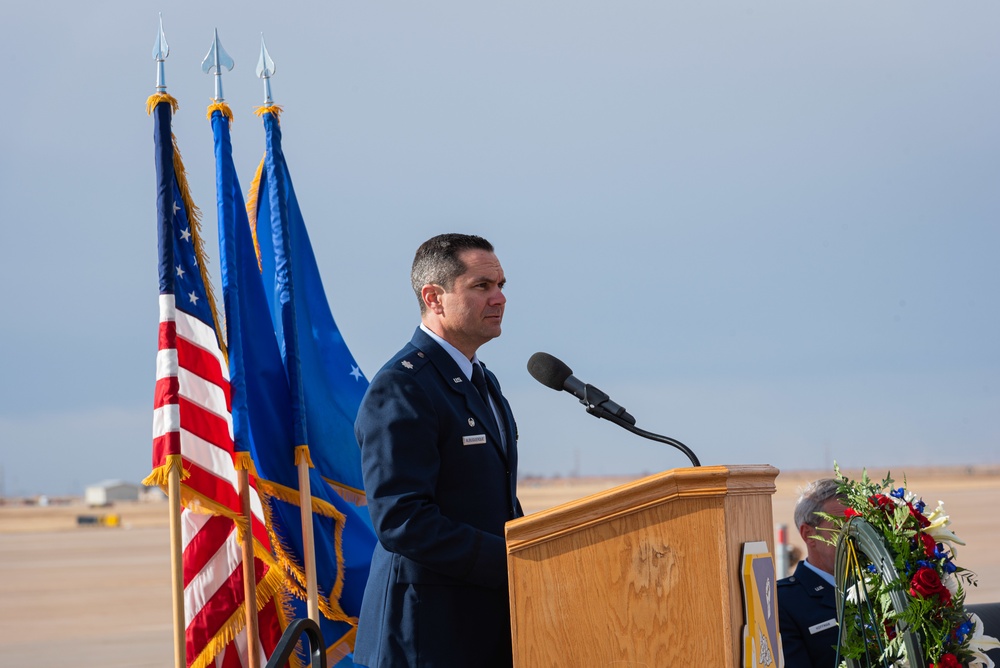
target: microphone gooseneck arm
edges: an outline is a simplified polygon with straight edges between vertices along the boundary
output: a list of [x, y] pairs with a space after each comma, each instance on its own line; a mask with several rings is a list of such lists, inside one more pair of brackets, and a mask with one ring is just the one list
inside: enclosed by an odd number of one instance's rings
[[587, 412], [597, 417], [605, 419], [641, 437], [669, 445], [681, 451], [688, 457], [691, 462], [693, 467], [697, 467], [701, 466], [699, 459], [686, 445], [675, 439], [644, 430], [610, 413], [600, 415], [592, 409], [588, 407]]

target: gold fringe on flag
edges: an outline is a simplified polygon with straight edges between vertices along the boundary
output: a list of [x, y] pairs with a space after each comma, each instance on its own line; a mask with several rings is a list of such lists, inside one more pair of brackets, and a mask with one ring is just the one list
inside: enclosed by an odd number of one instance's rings
[[338, 495], [346, 501], [356, 506], [367, 506], [367, 500], [365, 490], [355, 488], [325, 477], [323, 479]]
[[[315, 497], [311, 497], [311, 513], [334, 519], [335, 525], [335, 550], [337, 561], [337, 576], [332, 590], [327, 596], [321, 592], [318, 598], [319, 609], [327, 619], [355, 624], [358, 620], [347, 615], [338, 603], [344, 583], [343, 533], [346, 521], [346, 517], [330, 503]], [[276, 534], [272, 529], [273, 525], [268, 521], [268, 528], [271, 536], [272, 548], [277, 559], [292, 577], [288, 581], [291, 592], [298, 598], [306, 601], [306, 576], [303, 566], [297, 563], [283, 537]], [[262, 493], [280, 500], [296, 507], [300, 507], [299, 494], [298, 490], [259, 478], [258, 484]]]
[[268, 105], [255, 108], [254, 113], [256, 116], [261, 117], [265, 114], [271, 114], [280, 124], [280, 116], [284, 109], [279, 105]]
[[[275, 599], [277, 603], [277, 612], [280, 628], [284, 631], [292, 621], [296, 618], [296, 614], [291, 602], [291, 593], [283, 589], [276, 594]], [[289, 660], [289, 668], [307, 668], [297, 652], [292, 654]]]
[[179, 108], [179, 104], [177, 100], [170, 95], [164, 92], [152, 94], [147, 100], [146, 107], [147, 115], [151, 115], [156, 106], [162, 102], [167, 102], [171, 107], [172, 113], [176, 113]]
[[155, 468], [141, 483], [146, 486], [158, 486], [166, 492], [170, 474], [174, 469], [180, 469], [180, 480], [182, 481], [190, 477], [190, 471], [184, 468], [182, 455], [167, 455], [163, 464]]
[[208, 271], [208, 263], [203, 240], [201, 236], [201, 211], [194, 204], [190, 194], [186, 173], [176, 141], [174, 136], [174, 171], [185, 207], [187, 211], [195, 254], [199, 271], [206, 289], [207, 297], [221, 351], [226, 364], [228, 365], [228, 353], [226, 343], [226, 337], [221, 324], [222, 320], [219, 315], [212, 285]]
[[206, 116], [208, 120], [210, 120], [214, 111], [220, 111], [223, 116], [228, 120], [230, 127], [231, 127], [234, 120], [234, 115], [229, 105], [224, 102], [213, 102], [209, 107], [208, 105]]
[[[332, 592], [328, 595], [318, 594], [319, 611], [328, 619], [351, 624], [351, 630], [329, 648], [327, 655], [332, 665], [352, 651], [356, 634], [357, 618], [348, 616], [338, 603], [344, 584], [343, 533], [346, 521], [345, 516], [327, 501], [312, 496], [311, 501], [311, 513], [335, 519], [335, 549], [337, 561], [337, 576]], [[287, 594], [306, 601], [306, 579], [304, 568], [295, 562], [283, 537], [277, 535], [270, 520], [270, 505], [271, 497], [300, 508], [299, 491], [258, 477], [258, 490], [265, 502], [265, 513], [268, 517], [267, 525], [275, 555], [289, 575]], [[263, 270], [257, 225], [262, 183], [267, 154], [261, 159], [247, 193], [246, 208], [259, 270]], [[364, 491], [323, 479], [344, 499], [356, 505], [367, 505]], [[314, 468], [307, 444], [295, 447], [295, 464], [305, 461], [310, 468]], [[261, 106], [253, 111], [259, 117], [270, 113], [280, 124], [281, 107], [277, 105]], [[282, 598], [282, 624], [287, 627], [287, 621], [294, 616], [294, 611], [286, 599]]]
[[[187, 214], [198, 266], [205, 286], [208, 300], [221, 350], [228, 365], [228, 355], [225, 342], [226, 338], [222, 329], [216, 306], [212, 285], [209, 279], [207, 257], [200, 233], [201, 217], [200, 209], [195, 205], [190, 194], [186, 173], [175, 135], [172, 134], [174, 173]], [[176, 112], [179, 107], [178, 101], [167, 93], [156, 93], [149, 97], [146, 104], [147, 114], [151, 114], [155, 107], [164, 102], [170, 104], [172, 111]]]
[[[266, 153], [258, 166], [248, 191], [246, 202], [246, 207], [255, 250], [258, 262], [258, 269], [262, 271], [261, 256], [257, 233], [257, 214], [260, 185], [266, 158]], [[261, 117], [265, 114], [270, 114], [280, 123], [280, 115], [284, 109], [278, 105], [259, 106], [253, 111], [256, 116]]]
[[266, 154], [261, 160], [258, 166], [248, 191], [246, 202], [246, 208], [255, 251], [258, 263], [258, 270], [262, 272], [261, 250], [258, 242], [257, 227], [258, 195], [260, 189], [261, 179], [265, 164]]
[[245, 470], [249, 471], [250, 475], [254, 477], [258, 477], [252, 457], [249, 451], [239, 451], [235, 453], [234, 466], [236, 470]]
[[311, 459], [308, 445], [300, 445], [295, 447], [295, 457], [294, 461], [296, 468], [304, 461], [309, 468], [315, 468]]
[[[253, 544], [254, 557], [268, 566], [268, 571], [256, 586], [256, 609], [259, 613], [271, 599], [275, 599], [280, 627], [283, 631], [294, 616], [288, 614], [290, 607], [287, 600], [288, 594], [285, 590], [284, 564], [276, 558], [273, 552], [254, 537]], [[216, 656], [246, 627], [245, 601], [220, 628], [220, 630], [193, 661], [190, 668], [210, 668]], [[268, 498], [260, 488], [262, 482], [258, 477], [256, 486], [264, 511], [264, 524], [273, 542], [273, 537]], [[215, 514], [223, 514], [235, 521], [238, 541], [242, 542], [243, 535], [248, 525], [246, 518], [241, 515], [234, 518], [227, 508]], [[235, 467], [246, 466], [248, 461], [252, 471], [253, 463], [248, 452], [238, 452], [234, 462]], [[292, 668], [304, 668], [301, 661], [293, 660], [290, 664]], [[211, 504], [213, 511], [219, 510], [216, 504]], [[181, 488], [183, 498], [185, 488]]]
[[[244, 608], [246, 601], [243, 602], [227, 621], [222, 624], [219, 631], [206, 644], [198, 656], [194, 658], [190, 664], [190, 668], [208, 668], [214, 665], [214, 661], [217, 655], [225, 649], [246, 626], [246, 612]], [[279, 568], [272, 566], [257, 585], [257, 591], [255, 607], [258, 612], [281, 590], [283, 578]]]
[[348, 654], [353, 651], [356, 639], [357, 629], [355, 624], [352, 629], [338, 640], [331, 644], [326, 654], [327, 660], [327, 665], [334, 666]]

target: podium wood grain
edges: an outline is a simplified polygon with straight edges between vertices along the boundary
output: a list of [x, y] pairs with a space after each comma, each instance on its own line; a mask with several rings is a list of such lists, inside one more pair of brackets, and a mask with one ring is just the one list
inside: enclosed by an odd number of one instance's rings
[[682, 661], [725, 668], [739, 666], [742, 641], [743, 609], [740, 579], [740, 553], [744, 541], [766, 541], [773, 554], [771, 503], [777, 469], [764, 465], [703, 467], [671, 470], [510, 522], [506, 528], [514, 655], [517, 668], [561, 666], [663, 667]]

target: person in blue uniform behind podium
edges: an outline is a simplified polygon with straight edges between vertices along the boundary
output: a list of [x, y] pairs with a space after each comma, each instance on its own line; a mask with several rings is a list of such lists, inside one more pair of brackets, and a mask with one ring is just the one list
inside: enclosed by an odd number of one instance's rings
[[842, 517], [845, 508], [838, 494], [838, 482], [833, 479], [822, 479], [811, 483], [802, 492], [795, 509], [794, 520], [806, 547], [807, 558], [799, 563], [793, 575], [777, 582], [779, 621], [785, 668], [834, 668], [839, 631], [836, 619], [835, 581], [833, 573], [835, 568], [835, 547], [816, 539], [820, 537], [830, 539], [834, 534], [829, 531], [833, 526], [830, 521], [816, 514], [820, 512]]
[[504, 523], [524, 514], [516, 497], [517, 431], [511, 409], [495, 376], [482, 365], [476, 353], [482, 345], [500, 335], [506, 299], [503, 293], [506, 278], [492, 245], [482, 237], [444, 233], [423, 243], [415, 254], [410, 279], [420, 305], [421, 323], [409, 343], [385, 364], [372, 381], [359, 410], [354, 430], [360, 447], [368, 505], [378, 539], [363, 600], [353, 661], [368, 668], [433, 667], [510, 667], [512, 655]]

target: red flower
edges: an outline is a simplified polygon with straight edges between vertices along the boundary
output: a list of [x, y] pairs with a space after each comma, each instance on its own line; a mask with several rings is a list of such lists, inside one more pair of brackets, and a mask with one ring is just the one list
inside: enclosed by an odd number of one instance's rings
[[893, 499], [883, 494], [877, 494], [869, 498], [869, 501], [872, 505], [880, 508], [888, 514], [894, 513], [895, 503]]
[[921, 532], [917, 534], [918, 539], [922, 542], [925, 554], [928, 558], [933, 558], [935, 554], [936, 544], [935, 540], [930, 535]]
[[863, 514], [853, 508], [846, 508], [844, 512], [845, 518], [849, 519], [853, 517], [859, 517]]
[[962, 668], [962, 665], [954, 654], [950, 653], [942, 655], [939, 662], [931, 664], [931, 668]]
[[930, 526], [930, 522], [923, 514], [919, 512], [908, 502], [907, 505], [910, 514], [913, 518], [917, 520], [921, 528], [925, 528]]
[[918, 569], [911, 580], [911, 586], [909, 592], [912, 596], [918, 596], [922, 598], [929, 598], [933, 596], [937, 596], [942, 605], [949, 605], [951, 600], [951, 595], [947, 588], [943, 585], [936, 570], [927, 567], [923, 567]]

